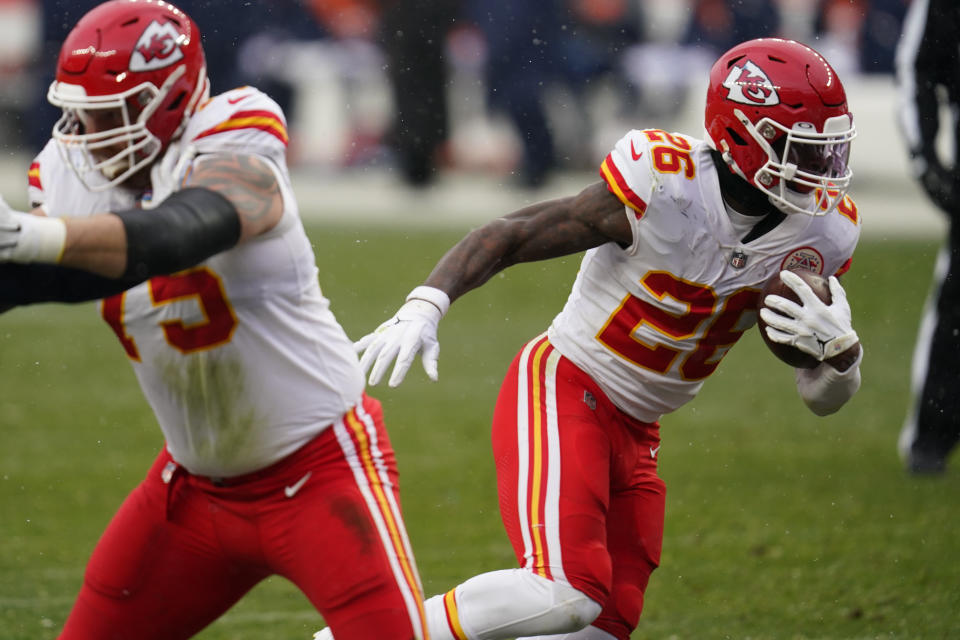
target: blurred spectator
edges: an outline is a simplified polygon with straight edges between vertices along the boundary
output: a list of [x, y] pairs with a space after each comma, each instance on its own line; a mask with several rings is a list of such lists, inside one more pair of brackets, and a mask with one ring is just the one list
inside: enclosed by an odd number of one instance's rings
[[103, 0], [41, 0], [41, 43], [38, 57], [31, 65], [39, 82], [30, 101], [31, 108], [25, 114], [26, 125], [23, 142], [29, 146], [28, 150], [32, 155], [38, 152], [49, 138], [53, 126], [61, 114], [60, 110], [52, 106], [46, 99], [47, 88], [53, 80], [53, 74], [60, 47], [66, 36], [80, 18], [95, 6], [101, 4]]
[[779, 7], [769, 0], [693, 0], [692, 5], [692, 17], [683, 40], [686, 44], [709, 48], [711, 58], [745, 40], [778, 35], [780, 30], [780, 14]]
[[339, 39], [348, 39], [357, 38], [370, 39], [374, 37], [379, 19], [381, 0], [305, 0], [306, 5], [321, 25], [329, 32], [332, 37]]
[[815, 18], [815, 31], [820, 42], [818, 48], [841, 75], [858, 72], [867, 73], [893, 73], [894, 57], [901, 26], [910, 0], [821, 0]]
[[537, 186], [543, 183], [556, 162], [553, 138], [550, 131], [542, 98], [545, 83], [552, 77], [562, 55], [559, 43], [563, 0], [543, 0], [542, 4], [527, 1], [513, 2], [509, 0], [472, 0], [471, 15], [483, 33], [488, 45], [488, 64], [486, 80], [491, 108], [505, 111], [521, 138], [523, 149], [521, 179], [526, 186]]
[[413, 186], [424, 186], [433, 180], [442, 148], [449, 136], [449, 112], [447, 100], [447, 62], [445, 58], [446, 37], [460, 15], [459, 3], [455, 1], [438, 2], [434, 0], [384, 0], [381, 30], [381, 39], [388, 62], [388, 75], [393, 93], [395, 108], [394, 120], [389, 137], [390, 146], [395, 150], [400, 168], [406, 181]]
[[636, 36], [627, 28], [631, 4], [623, 0], [605, 0], [601, 2], [546, 0], [541, 2], [506, 0], [469, 0], [466, 14], [483, 32], [488, 45], [487, 85], [490, 107], [505, 112], [521, 137], [522, 153], [519, 180], [522, 186], [537, 187], [543, 184], [558, 162], [554, 141], [544, 102], [544, 92], [551, 83], [559, 81], [570, 86], [574, 95], [580, 94], [585, 85], [601, 74], [612, 70], [625, 42]]
[[[289, 120], [295, 120], [293, 93], [295, 89], [282, 74], [278, 74], [268, 60], [279, 44], [320, 38], [325, 34], [304, 4], [304, 0], [271, 0], [267, 2], [228, 3], [217, 0], [180, 0], [177, 5], [201, 25], [201, 34], [205, 50], [209, 52], [207, 60], [208, 72], [211, 78], [211, 94], [218, 94], [238, 86], [250, 84], [267, 93], [278, 103]], [[239, 64], [241, 54], [250, 46], [255, 46], [256, 56], [245, 56], [246, 60], [258, 59], [257, 63]]]
[[623, 72], [635, 94], [635, 110], [644, 116], [669, 122], [672, 117], [682, 112], [694, 91], [700, 96], [702, 80], [719, 54], [742, 41], [776, 34], [780, 24], [779, 7], [769, 0], [686, 0], [679, 2], [664, 0], [646, 0], [642, 3], [645, 11], [643, 41], [627, 50], [622, 58]]
[[23, 121], [32, 104], [32, 97], [39, 87], [31, 68], [31, 62], [39, 53], [40, 12], [37, 0], [0, 0], [0, 142], [11, 149], [20, 145], [30, 125]]
[[865, 73], [891, 73], [894, 69], [895, 53], [902, 25], [910, 0], [869, 0], [864, 20], [860, 48], [860, 70]]
[[[280, 105], [289, 119], [293, 119], [293, 87], [281, 77], [268, 72], [270, 68], [267, 64], [244, 68], [237, 67], [237, 57], [243, 46], [255, 36], [268, 39], [270, 43], [300, 39], [314, 39], [323, 35], [316, 22], [306, 11], [301, 0], [272, 0], [268, 2], [227, 3], [216, 0], [180, 0], [177, 5], [202, 25], [201, 34], [205, 50], [211, 52], [207, 59], [208, 72], [212, 80], [211, 92], [215, 94], [243, 84], [252, 84], [269, 93]], [[53, 80], [52, 73], [61, 44], [78, 19], [105, 0], [42, 0], [42, 43], [39, 58], [32, 64], [40, 81], [27, 115], [27, 143], [34, 154], [45, 144], [54, 123], [61, 114], [46, 101], [46, 89]], [[262, 59], [270, 55], [271, 45], [261, 48], [258, 57]]]
[[867, 0], [822, 0], [816, 23], [817, 49], [834, 68], [840, 76], [851, 76], [860, 70], [860, 52], [861, 32], [866, 12]]

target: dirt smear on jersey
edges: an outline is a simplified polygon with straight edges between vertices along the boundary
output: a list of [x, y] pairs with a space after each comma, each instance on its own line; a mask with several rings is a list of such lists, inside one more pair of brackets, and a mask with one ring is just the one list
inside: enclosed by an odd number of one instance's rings
[[250, 403], [243, 369], [238, 360], [212, 352], [200, 352], [166, 362], [162, 368], [164, 381], [172, 394], [181, 400], [183, 413], [181, 420], [190, 446], [198, 458], [208, 460], [228, 460], [237, 458], [253, 442], [254, 430], [262, 421]]

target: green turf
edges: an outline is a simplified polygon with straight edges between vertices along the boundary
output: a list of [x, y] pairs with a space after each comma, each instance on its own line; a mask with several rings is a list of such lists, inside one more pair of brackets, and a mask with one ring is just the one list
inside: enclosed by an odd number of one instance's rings
[[[951, 638], [960, 633], [960, 481], [956, 467], [938, 479], [905, 476], [896, 457], [895, 442], [905, 408], [910, 354], [936, 248], [932, 241], [863, 242], [846, 283], [857, 327], [866, 348], [861, 392], [838, 415], [820, 420], [806, 410], [795, 393], [791, 369], [771, 358], [754, 330], [743, 338], [694, 402], [663, 420], [661, 473], [668, 486], [667, 518], [662, 565], [651, 580], [644, 614], [634, 638]], [[162, 440], [119, 346], [92, 306], [47, 306], [12, 311], [0, 319], [0, 640], [46, 640], [56, 637], [80, 582], [86, 558], [107, 520], [156, 454]], [[572, 259], [515, 267], [457, 303], [441, 325], [440, 383], [431, 383], [417, 367], [400, 389], [377, 388], [399, 458], [406, 519], [427, 594], [443, 591], [476, 572], [512, 566], [512, 555], [498, 517], [487, 426], [501, 376], [520, 344], [544, 329], [565, 298], [579, 261]], [[323, 227], [311, 228], [324, 290], [351, 337], [357, 338], [389, 316], [459, 234]], [[303, 597], [282, 579], [264, 582], [233, 610], [199, 636], [203, 640], [309, 639], [321, 622]]]

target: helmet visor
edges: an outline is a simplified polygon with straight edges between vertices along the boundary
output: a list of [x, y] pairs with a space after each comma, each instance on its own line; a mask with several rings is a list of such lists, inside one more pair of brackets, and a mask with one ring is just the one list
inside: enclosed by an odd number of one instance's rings
[[799, 142], [795, 141], [790, 144], [786, 154], [786, 162], [797, 166], [798, 171], [828, 178], [839, 178], [845, 175], [848, 165], [850, 146], [850, 141]]
[[814, 140], [786, 135], [773, 144], [773, 148], [782, 159], [782, 171], [788, 187], [801, 193], [808, 193], [814, 188], [822, 185], [824, 180], [832, 183], [846, 178], [849, 166], [850, 139], [820, 139]]

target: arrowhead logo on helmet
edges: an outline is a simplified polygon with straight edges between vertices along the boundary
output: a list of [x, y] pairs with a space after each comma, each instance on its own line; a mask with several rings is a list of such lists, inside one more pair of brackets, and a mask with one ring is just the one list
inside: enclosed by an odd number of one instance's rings
[[136, 72], [160, 69], [173, 64], [182, 59], [184, 55], [180, 47], [180, 41], [183, 37], [170, 22], [161, 25], [155, 19], [148, 26], [141, 35], [133, 49], [130, 60], [129, 69]]
[[779, 96], [773, 84], [763, 70], [748, 59], [743, 65], [734, 65], [722, 84], [728, 91], [727, 98], [733, 101], [749, 105], [764, 106], [772, 106], [780, 103]]

